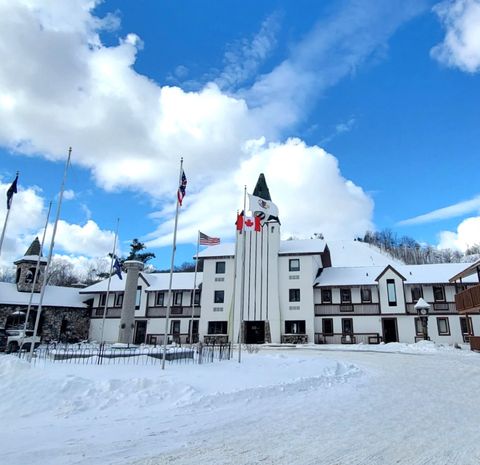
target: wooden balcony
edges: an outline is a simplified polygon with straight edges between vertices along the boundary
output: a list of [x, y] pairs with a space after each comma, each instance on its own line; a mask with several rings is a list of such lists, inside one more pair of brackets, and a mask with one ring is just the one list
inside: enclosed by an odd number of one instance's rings
[[455, 299], [457, 311], [462, 314], [471, 313], [476, 313], [480, 312], [480, 285], [476, 285], [456, 294]]

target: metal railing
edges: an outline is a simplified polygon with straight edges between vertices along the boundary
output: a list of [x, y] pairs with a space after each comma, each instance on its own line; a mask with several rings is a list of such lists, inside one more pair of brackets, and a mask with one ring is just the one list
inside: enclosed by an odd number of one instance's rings
[[315, 333], [315, 344], [357, 344], [361, 343], [366, 344], [378, 344], [383, 340], [379, 333], [351, 333], [347, 334], [343, 333]]
[[[35, 365], [51, 363], [64, 363], [90, 365], [113, 365], [117, 364], [142, 365], [152, 365], [161, 364], [163, 357], [163, 346], [100, 344], [67, 344], [53, 343], [38, 346], [35, 350], [32, 361]], [[193, 363], [200, 364], [231, 359], [231, 344], [207, 344], [200, 343], [189, 345], [167, 345], [165, 360], [170, 363], [185, 364]], [[28, 351], [21, 351], [17, 354], [22, 358], [27, 357]]]

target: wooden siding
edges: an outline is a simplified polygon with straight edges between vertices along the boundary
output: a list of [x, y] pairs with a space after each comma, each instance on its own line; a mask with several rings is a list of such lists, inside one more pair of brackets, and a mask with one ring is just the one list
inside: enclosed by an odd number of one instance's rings
[[476, 285], [456, 294], [455, 299], [456, 303], [456, 307], [459, 313], [480, 312], [480, 285]]

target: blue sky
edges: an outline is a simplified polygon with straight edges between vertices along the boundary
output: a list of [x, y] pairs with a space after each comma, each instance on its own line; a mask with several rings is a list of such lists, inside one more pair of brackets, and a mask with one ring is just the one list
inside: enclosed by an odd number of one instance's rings
[[435, 245], [461, 249], [480, 241], [479, 194], [475, 181], [479, 148], [480, 54], [480, 4], [479, 0], [433, 1], [262, 1], [223, 2], [139, 0], [135, 2], [105, 1], [91, 8], [91, 1], [76, 0], [66, 7], [60, 0], [44, 3], [31, 0], [0, 2], [0, 54], [4, 65], [0, 75], [0, 113], [4, 126], [0, 131], [0, 181], [6, 190], [16, 170], [20, 170], [20, 192], [16, 197], [1, 259], [6, 263], [23, 252], [25, 245], [41, 230], [48, 202], [58, 192], [68, 145], [73, 147], [73, 165], [69, 172], [56, 251], [79, 264], [109, 252], [117, 216], [120, 220], [120, 247], [125, 253], [133, 236], [142, 239], [157, 254], [156, 267], [168, 268], [179, 157], [183, 156], [189, 186], [179, 220], [178, 264], [191, 259], [197, 230], [231, 241], [236, 210], [241, 207], [243, 184], [252, 191], [259, 173], [264, 171], [274, 200], [278, 204], [284, 234], [306, 237], [321, 231], [328, 238], [361, 236], [366, 229], [389, 229]]

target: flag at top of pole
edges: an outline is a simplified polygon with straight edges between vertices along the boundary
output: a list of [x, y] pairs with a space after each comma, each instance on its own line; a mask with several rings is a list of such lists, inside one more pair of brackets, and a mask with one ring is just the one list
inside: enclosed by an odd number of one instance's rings
[[12, 204], [13, 196], [17, 192], [18, 172], [16, 176], [16, 177], [7, 191], [7, 209], [10, 209]]
[[182, 201], [186, 194], [187, 179], [184, 171], [182, 169], [182, 173], [178, 190], [177, 196], [179, 205], [182, 206]]
[[220, 244], [220, 238], [216, 237], [211, 237], [201, 232], [199, 232], [199, 244], [202, 245], [208, 245], [206, 246], [216, 245]]
[[114, 257], [113, 270], [120, 280], [122, 280], [122, 269], [117, 256], [115, 255]]

